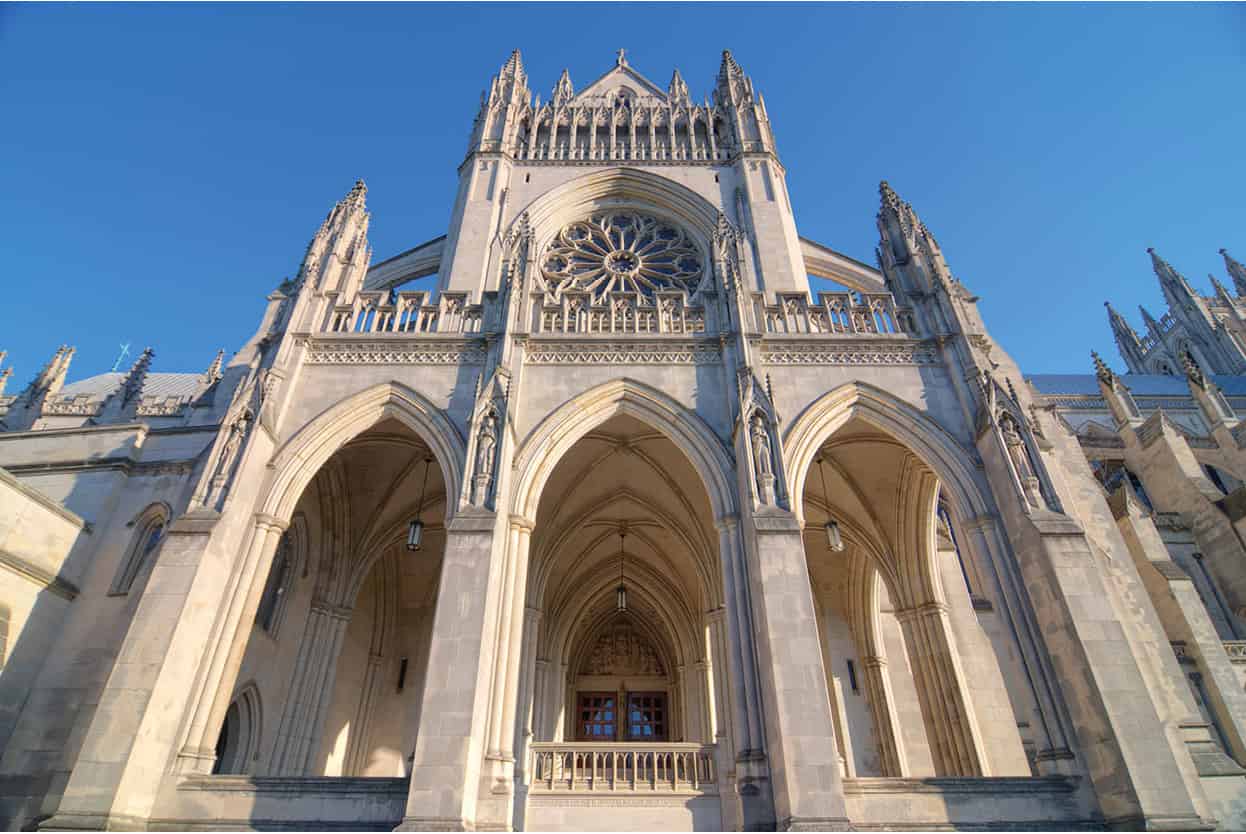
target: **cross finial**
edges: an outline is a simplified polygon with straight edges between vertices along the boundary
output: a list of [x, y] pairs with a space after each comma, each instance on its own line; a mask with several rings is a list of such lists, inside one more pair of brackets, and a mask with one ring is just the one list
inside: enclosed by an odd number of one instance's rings
[[625, 52], [625, 48], [619, 48], [616, 53], [616, 66], [627, 66], [627, 61]]
[[121, 363], [130, 352], [130, 344], [128, 341], [127, 343], [120, 345], [120, 352], [111, 370], [113, 372], [117, 372]]

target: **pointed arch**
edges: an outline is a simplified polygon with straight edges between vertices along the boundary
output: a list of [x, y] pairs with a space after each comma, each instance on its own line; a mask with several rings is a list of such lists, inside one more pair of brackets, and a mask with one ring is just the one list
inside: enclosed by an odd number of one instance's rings
[[[308, 422], [276, 451], [268, 465], [274, 474], [262, 512], [279, 519], [289, 519], [306, 486], [331, 456], [350, 440], [385, 419], [392, 418], [408, 427], [426, 443], [440, 466], [447, 485], [447, 495], [458, 495], [462, 484], [465, 449], [463, 438], [444, 412], [421, 394], [395, 380], [371, 387], [333, 405]], [[450, 521], [455, 509], [454, 502], [446, 501], [446, 520]]]
[[620, 378], [597, 386], [568, 400], [544, 418], [523, 440], [515, 457], [516, 479], [512, 497], [512, 513], [534, 520], [545, 483], [565, 454], [590, 431], [616, 415], [625, 414], [640, 420], [663, 434], [687, 456], [707, 492], [716, 522], [736, 513], [732, 459], [721, 440], [701, 418], [668, 395], [646, 384], [627, 378]]
[[712, 242], [719, 212], [718, 208], [702, 196], [676, 181], [654, 173], [629, 167], [616, 167], [592, 172], [558, 185], [537, 197], [515, 216], [514, 228], [524, 216], [533, 229], [538, 251], [556, 230], [595, 209], [600, 209], [607, 199], [613, 204], [643, 207], [678, 221], [697, 237], [707, 253], [712, 251]]
[[944, 428], [915, 406], [883, 390], [863, 382], [849, 382], [816, 399], [805, 408], [784, 434], [785, 471], [789, 480], [789, 494], [793, 499], [793, 510], [802, 520], [805, 481], [819, 450], [829, 437], [852, 418], [857, 417], [890, 435], [904, 444], [939, 477], [959, 518], [970, 519], [989, 514], [992, 510], [989, 493], [972, 464], [977, 455], [976, 451], [960, 443]]

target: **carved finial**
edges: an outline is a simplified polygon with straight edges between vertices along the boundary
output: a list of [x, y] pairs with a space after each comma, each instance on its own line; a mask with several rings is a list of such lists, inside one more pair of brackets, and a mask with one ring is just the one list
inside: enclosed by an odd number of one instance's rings
[[623, 67], [628, 66], [626, 56], [626, 50], [623, 48], [619, 48], [616, 52], [616, 66]]
[[522, 80], [525, 76], [520, 50], [515, 48], [502, 68], [500, 72], [500, 77], [506, 79], [511, 79]]
[[[560, 77], [554, 88], [552, 99], [552, 103], [556, 107], [562, 106], [569, 102], [574, 96], [574, 89], [569, 74], [568, 70], [564, 68]], [[538, 105], [537, 109], [539, 109], [539, 100]]]
[[222, 378], [223, 374], [222, 370], [225, 353], [225, 349], [220, 349], [204, 374], [204, 382], [209, 385], [217, 381]]
[[367, 189], [365, 182], [361, 179], [357, 179], [353, 187], [346, 197], [344, 201], [347, 205], [361, 207], [365, 204]]
[[1202, 388], [1206, 388], [1206, 379], [1196, 360], [1188, 349], [1182, 351], [1180, 355], [1180, 360], [1187, 378], [1192, 382]]
[[1098, 353], [1092, 350], [1091, 354], [1095, 368], [1097, 378], [1110, 386], [1115, 378], [1114, 373], [1101, 358]]
[[689, 91], [687, 85], [678, 70], [675, 68], [668, 89], [668, 98], [671, 103], [676, 103], [687, 102], [689, 99]]

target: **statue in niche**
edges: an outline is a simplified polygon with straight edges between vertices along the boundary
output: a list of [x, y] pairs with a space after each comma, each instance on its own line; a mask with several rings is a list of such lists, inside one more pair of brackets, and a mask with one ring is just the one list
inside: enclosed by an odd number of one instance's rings
[[600, 635], [582, 665], [580, 674], [622, 676], [632, 675], [641, 676], [665, 676], [664, 668], [653, 645], [626, 623], [620, 623], [611, 630]]
[[229, 425], [227, 437], [221, 451], [211, 482], [209, 496], [204, 505], [220, 509], [228, 492], [229, 484], [243, 443], [251, 427], [254, 417], [250, 409], [243, 407]]
[[483, 505], [487, 497], [492, 478], [495, 451], [497, 443], [497, 414], [491, 410], [482, 419], [477, 441], [475, 474], [473, 484], [472, 504], [479, 506]]
[[764, 504], [775, 504], [775, 481], [771, 443], [764, 415], [758, 410], [750, 420], [750, 433], [759, 500]]
[[1031, 464], [1025, 441], [1015, 420], [1009, 412], [1002, 412], [999, 419], [999, 426], [1010, 461], [1019, 479], [1028, 502], [1035, 508], [1044, 507], [1039, 481]]

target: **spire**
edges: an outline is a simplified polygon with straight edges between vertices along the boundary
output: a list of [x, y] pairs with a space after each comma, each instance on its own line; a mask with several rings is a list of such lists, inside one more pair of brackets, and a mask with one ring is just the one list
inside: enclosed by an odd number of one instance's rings
[[675, 69], [668, 88], [668, 99], [672, 104], [681, 103], [687, 103], [690, 97], [688, 87], [681, 75], [678, 69]]
[[44, 394], [54, 394], [60, 389], [64, 382], [75, 349], [62, 344], [51, 359], [40, 371], [24, 391], [23, 395], [29, 402]]
[[1226, 249], [1222, 248], [1218, 251], [1224, 259], [1227, 270], [1235, 285], [1239, 296], [1246, 296], [1246, 266], [1236, 260], [1230, 256]]
[[558, 81], [555, 86], [551, 100], [554, 107], [565, 106], [574, 96], [574, 89], [570, 79], [568, 70], [564, 68]]
[[140, 397], [154, 353], [151, 347], [146, 347], [130, 370], [121, 381], [121, 407], [125, 407]]
[[1213, 275], [1209, 273], [1208, 277], [1217, 295], [1224, 304], [1232, 306], [1233, 296], [1221, 282]]
[[1153, 247], [1146, 250], [1150, 255], [1155, 273], [1159, 279], [1164, 294], [1170, 305], [1176, 307], [1183, 306], [1197, 296], [1184, 277], [1154, 251]]
[[1108, 313], [1110, 325], [1119, 351], [1131, 372], [1141, 372], [1144, 353], [1137, 333], [1121, 314], [1109, 302], [1105, 300], [1104, 304]]
[[526, 83], [526, 74], [523, 65], [520, 51], [517, 47], [512, 52], [508, 59], [502, 67], [499, 73], [499, 79], [504, 81], [511, 80], [522, 86]]
[[1146, 326], [1151, 333], [1158, 341], [1162, 336], [1162, 331], [1158, 322], [1143, 305], [1139, 304], [1139, 310]]
[[720, 83], [725, 80], [730, 81], [744, 78], [744, 72], [742, 68], [734, 58], [730, 50], [724, 49], [722, 53], [722, 59], [718, 76]]
[[365, 208], [366, 202], [367, 188], [365, 182], [361, 179], [357, 179], [353, 187], [344, 200], [343, 203], [350, 208], [354, 208], [361, 209]]

